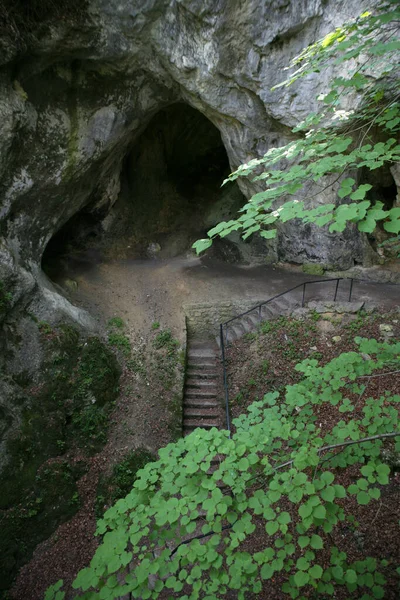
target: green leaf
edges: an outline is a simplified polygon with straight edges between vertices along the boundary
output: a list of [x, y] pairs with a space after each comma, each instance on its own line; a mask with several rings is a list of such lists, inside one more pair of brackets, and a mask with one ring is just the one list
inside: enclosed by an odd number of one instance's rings
[[333, 486], [335, 490], [335, 496], [338, 498], [345, 498], [346, 496], [346, 492], [345, 488], [341, 485], [334, 484], [336, 485]]
[[328, 502], [333, 502], [333, 501], [335, 497], [335, 489], [333, 486], [329, 486], [321, 491], [321, 496], [323, 499], [324, 500]]
[[308, 584], [310, 578], [309, 574], [303, 571], [298, 571], [294, 576], [294, 582], [297, 587], [302, 587]]
[[299, 514], [303, 519], [306, 518], [311, 515], [313, 511], [313, 507], [308, 503], [301, 505], [298, 510]]
[[285, 511], [283, 512], [282, 512], [278, 515], [277, 520], [280, 524], [287, 524], [291, 522], [291, 517], [289, 513]]
[[308, 570], [309, 566], [309, 561], [307, 561], [305, 557], [301, 557], [297, 560], [296, 565], [296, 567], [301, 570], [304, 571]]
[[332, 567], [331, 571], [334, 578], [339, 581], [343, 578], [343, 571], [342, 567], [338, 566], [333, 566], [335, 567]]
[[316, 506], [313, 512], [313, 516], [318, 519], [325, 519], [326, 515], [326, 510], [324, 506], [320, 505]]
[[369, 215], [363, 220], [358, 222], [357, 226], [360, 231], [367, 233], [371, 233], [375, 230], [376, 226], [376, 222], [374, 218], [370, 215]]
[[195, 242], [192, 246], [193, 249], [195, 249], [196, 253], [199, 254], [203, 252], [207, 249], [212, 245], [212, 240], [210, 239], [200, 239]]
[[357, 582], [357, 574], [354, 570], [350, 569], [348, 570], [347, 570], [344, 576], [345, 581], [348, 583], [353, 584]]
[[278, 531], [279, 527], [279, 525], [277, 521], [269, 521], [265, 526], [266, 532], [270, 535], [272, 536], [273, 535]]
[[342, 180], [341, 185], [338, 191], [338, 194], [340, 198], [344, 198], [350, 194], [352, 190], [352, 186], [355, 184], [355, 180], [352, 178], [344, 178], [346, 179]]
[[362, 184], [349, 196], [353, 200], [361, 200], [365, 197], [366, 193], [373, 187], [369, 184]]
[[365, 505], [369, 503], [371, 499], [370, 495], [365, 491], [360, 491], [357, 495], [357, 500], [358, 504], [363, 505]]
[[314, 534], [311, 538], [310, 545], [313, 549], [322, 549], [323, 547], [323, 542], [322, 538], [318, 535]]
[[262, 579], [266, 580], [271, 579], [274, 573], [274, 569], [270, 566], [272, 565], [264, 564], [261, 570], [261, 575]]
[[320, 579], [321, 578], [323, 573], [323, 569], [318, 565], [313, 565], [309, 570], [308, 572], [312, 578], [316, 579]]
[[260, 236], [266, 239], [271, 239], [276, 237], [277, 231], [276, 229], [271, 229], [273, 230], [264, 230], [260, 231]]
[[321, 474], [320, 479], [327, 485], [328, 485], [332, 484], [335, 478], [335, 477], [332, 472], [326, 471], [325, 471]]
[[301, 548], [305, 548], [310, 542], [310, 538], [307, 536], [300, 536], [298, 539], [298, 543]]

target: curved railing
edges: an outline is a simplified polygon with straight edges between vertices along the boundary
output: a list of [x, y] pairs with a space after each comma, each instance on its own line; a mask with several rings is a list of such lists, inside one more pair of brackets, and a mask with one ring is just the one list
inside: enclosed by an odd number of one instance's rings
[[[307, 286], [318, 284], [326, 284], [331, 282], [335, 282], [333, 297], [334, 303], [337, 299], [340, 281], [345, 281], [350, 282], [347, 301], [351, 301], [353, 293], [353, 288], [355, 283], [366, 283], [372, 285], [376, 285], [380, 283], [367, 280], [339, 277], [336, 278], [313, 280], [306, 281], [297, 285], [274, 296], [233, 317], [220, 325], [219, 335], [220, 339], [221, 359], [223, 370], [223, 380], [225, 400], [226, 423], [226, 427], [229, 432], [229, 437], [231, 434], [231, 421], [229, 401], [229, 393], [228, 380], [226, 366], [226, 348], [228, 345], [228, 329], [234, 322], [251, 313], [258, 311], [258, 316], [260, 323], [262, 319], [262, 308], [282, 297], [297, 290], [302, 289], [301, 306], [304, 307], [306, 299], [306, 294]], [[400, 285], [393, 283], [385, 283], [385, 285]]]
[[[351, 301], [355, 282], [366, 283], [373, 285], [378, 283], [376, 282], [359, 279], [356, 280], [348, 278], [331, 278], [333, 279], [312, 280], [301, 283], [272, 297], [261, 303], [221, 324], [220, 325], [220, 339], [225, 395], [226, 415], [227, 429], [231, 437], [231, 423], [229, 401], [229, 394], [225, 355], [225, 351], [227, 344], [227, 329], [230, 324], [246, 315], [258, 310], [259, 312], [259, 319], [261, 322], [261, 311], [262, 307], [298, 289], [302, 289], [301, 307], [302, 305], [304, 308], [307, 286], [314, 284], [323, 284], [331, 282], [336, 282], [335, 288], [333, 296], [333, 301], [337, 300], [340, 281], [344, 280], [350, 282], [348, 294], [348, 301]], [[187, 544], [196, 539], [202, 539], [215, 534], [214, 530], [206, 534], [200, 534], [183, 541], [172, 550], [171, 555], [172, 557], [181, 545]], [[234, 523], [222, 527], [222, 531], [233, 528]], [[400, 285], [398, 284], [389, 284], [392, 285]]]

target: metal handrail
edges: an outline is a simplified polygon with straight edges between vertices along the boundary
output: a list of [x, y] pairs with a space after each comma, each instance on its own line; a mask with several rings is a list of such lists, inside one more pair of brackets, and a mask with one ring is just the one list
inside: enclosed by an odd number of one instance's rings
[[[330, 278], [332, 279], [312, 280], [306, 281], [297, 285], [274, 296], [260, 303], [238, 315], [235, 316], [230, 319], [222, 324], [224, 326], [244, 316], [265, 305], [282, 296], [302, 287], [304, 291], [308, 284], [327, 283], [333, 281], [337, 281], [337, 288], [336, 286], [334, 301], [336, 300], [338, 284], [341, 280], [349, 280], [353, 283], [353, 278]], [[352, 290], [351, 288], [349, 295], [349, 301], [351, 301], [351, 296]], [[302, 306], [304, 306], [304, 294], [303, 296]], [[352, 283], [351, 286], [352, 289]]]
[[[313, 280], [308, 280], [284, 291], [266, 300], [220, 324], [220, 330], [221, 360], [223, 368], [223, 381], [225, 396], [225, 405], [227, 429], [229, 433], [229, 438], [231, 435], [231, 422], [229, 402], [229, 394], [228, 379], [226, 369], [226, 364], [225, 349], [228, 342], [227, 337], [227, 330], [229, 325], [233, 322], [257, 310], [258, 310], [260, 322], [261, 320], [261, 311], [262, 307], [287, 294], [301, 288], [303, 289], [301, 306], [304, 307], [305, 301], [306, 289], [307, 285], [334, 282], [336, 283], [333, 301], [336, 302], [340, 281], [350, 281], [348, 300], [350, 302], [352, 298], [354, 283], [365, 283], [369, 285], [380, 285], [380, 282], [359, 278], [355, 279], [353, 278], [340, 277], [336, 278]], [[385, 282], [384, 285], [392, 285], [399, 286], [399, 283], [391, 282]], [[224, 336], [224, 329], [226, 333]]]
[[225, 349], [223, 329], [224, 324], [220, 324], [220, 337], [221, 353], [223, 369], [223, 381], [225, 397], [225, 402], [227, 429], [229, 433], [229, 437], [231, 437], [230, 409], [229, 408], [229, 392], [228, 387], [226, 367], [225, 356]]
[[285, 295], [303, 287], [302, 300], [302, 307], [304, 307], [305, 301], [306, 286], [312, 284], [336, 282], [334, 297], [333, 301], [336, 302], [340, 280], [349, 280], [350, 282], [349, 296], [348, 300], [350, 303], [352, 295], [354, 282], [353, 278], [335, 278], [305, 281], [270, 298], [258, 304], [221, 324], [220, 325], [220, 333], [221, 359], [223, 370], [223, 381], [225, 401], [226, 423], [226, 427], [229, 433], [229, 437], [231, 437], [231, 421], [229, 401], [229, 392], [227, 372], [226, 368], [225, 345], [227, 342], [227, 335], [225, 343], [224, 328], [227, 332], [228, 325], [237, 320], [257, 310], [259, 311], [260, 322], [261, 320], [261, 311], [262, 307]]

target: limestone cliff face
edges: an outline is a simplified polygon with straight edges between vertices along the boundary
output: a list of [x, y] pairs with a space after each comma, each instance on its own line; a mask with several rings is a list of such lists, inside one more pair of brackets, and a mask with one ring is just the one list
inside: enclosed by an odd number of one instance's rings
[[[48, 21], [32, 38], [23, 53], [9, 41], [0, 44], [0, 275], [4, 299], [1, 304], [0, 318], [9, 329], [23, 311], [29, 309], [39, 318], [54, 320], [66, 313], [85, 327], [91, 326], [90, 318], [73, 307], [54, 290], [41, 271], [41, 258], [48, 241], [73, 215], [86, 206], [105, 218], [119, 197], [121, 165], [153, 117], [162, 109], [176, 103], [184, 103], [202, 113], [219, 131], [232, 169], [289, 138], [291, 128], [312, 110], [315, 96], [326, 87], [331, 75], [328, 71], [308, 78], [289, 89], [270, 90], [272, 86], [282, 80], [285, 66], [303, 47], [362, 11], [365, 2], [358, 0], [174, 0], [88, 0], [87, 6], [78, 17]], [[317, 261], [343, 268], [370, 260], [371, 251], [360, 233], [350, 230], [342, 235], [333, 235], [323, 230], [291, 224], [282, 228], [277, 241], [260, 251], [271, 259], [304, 262]], [[26, 345], [30, 329], [16, 325], [20, 346]], [[241, 191], [248, 197], [257, 190], [254, 183], [241, 181]], [[9, 334], [1, 336], [0, 351], [4, 356], [11, 338]], [[332, 188], [321, 200], [330, 201], [337, 196]], [[3, 383], [2, 399], [9, 395], [7, 384]], [[38, 366], [29, 358], [28, 370]]]
[[[271, 0], [264, 2], [249, 0], [90, 0], [85, 16], [75, 23], [53, 22], [33, 44], [25, 56], [5, 54], [1, 71], [0, 102], [0, 225], [3, 236], [2, 252], [8, 255], [8, 262], [33, 273], [50, 238], [71, 216], [88, 203], [108, 209], [117, 199], [122, 159], [151, 119], [161, 108], [176, 102], [184, 102], [201, 112], [219, 129], [232, 168], [288, 138], [291, 127], [312, 110], [315, 96], [329, 81], [330, 73], [326, 72], [309, 78], [290, 89], [271, 92], [271, 87], [282, 79], [288, 61], [306, 45], [363, 9], [358, 0]], [[348, 235], [345, 244], [340, 235], [294, 227], [284, 229], [275, 249], [281, 259], [301, 262], [313, 259], [345, 268], [365, 259], [364, 243], [356, 231]], [[241, 182], [242, 190], [247, 197], [255, 191], [254, 184]]]

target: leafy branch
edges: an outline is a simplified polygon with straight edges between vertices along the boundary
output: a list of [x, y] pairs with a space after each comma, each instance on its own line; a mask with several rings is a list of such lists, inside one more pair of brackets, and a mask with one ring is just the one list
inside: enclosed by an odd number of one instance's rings
[[[193, 246], [199, 254], [208, 248], [216, 236], [225, 237], [234, 231], [240, 231], [244, 240], [255, 232], [267, 239], [275, 238], [277, 224], [296, 219], [322, 227], [327, 226], [330, 232], [342, 232], [349, 223], [355, 223], [360, 231], [371, 234], [380, 222], [387, 233], [395, 234], [397, 240], [400, 230], [400, 207], [386, 208], [383, 203], [374, 199], [372, 185], [363, 180], [363, 173], [394, 164], [400, 160], [400, 146], [396, 140], [400, 125], [400, 106], [397, 82], [393, 67], [398, 63], [400, 46], [400, 12], [394, 2], [385, 2], [376, 15], [366, 11], [357, 19], [344, 25], [306, 49], [291, 62], [295, 72], [277, 87], [288, 87], [307, 75], [326, 69], [337, 69], [346, 62], [346, 74], [333, 78], [333, 84], [328, 93], [318, 97], [320, 110], [311, 114], [292, 131], [302, 136], [279, 148], [270, 148], [263, 157], [254, 159], [241, 166], [227, 178], [224, 183], [243, 177], [266, 184], [266, 189], [255, 194], [241, 210], [241, 217], [220, 223], [208, 232], [208, 238], [196, 241]], [[336, 188], [337, 199], [330, 203], [324, 203], [322, 193], [331, 187]], [[313, 207], [314, 198], [322, 199], [322, 204]], [[373, 141], [364, 143], [374, 129]], [[349, 111], [348, 104], [356, 107]]]
[[[287, 386], [283, 392], [268, 393], [234, 421], [236, 431], [230, 439], [227, 431], [200, 429], [159, 451], [159, 459], [138, 472], [132, 491], [107, 511], [97, 528], [101, 543], [89, 566], [79, 573], [73, 585], [82, 600], [116, 599], [129, 593], [134, 598], [157, 598], [163, 593], [177, 593], [183, 600], [208, 599], [224, 596], [231, 589], [242, 600], [248, 592], [259, 594], [264, 584], [280, 572], [282, 580], [282, 598], [303, 598], [312, 595], [332, 595], [337, 587], [344, 586], [349, 594], [374, 598], [383, 598], [387, 562], [368, 557], [361, 561], [349, 561], [345, 548], [337, 547], [333, 540], [341, 540], [341, 526], [352, 526], [356, 517], [346, 504], [351, 496], [359, 507], [379, 500], [382, 487], [389, 483], [390, 469], [381, 458], [382, 443], [400, 435], [398, 427], [398, 395], [366, 399], [360, 415], [349, 398], [365, 388], [357, 380], [400, 361], [400, 344], [357, 338], [358, 351], [345, 353], [321, 367], [315, 359], [304, 360], [295, 368], [304, 375], [299, 383]], [[313, 409], [315, 405], [336, 407], [337, 418], [329, 431], [322, 433]], [[64, 599], [61, 581], [47, 591], [45, 600]], [[243, 544], [257, 535], [257, 551], [246, 550]], [[339, 449], [340, 453], [329, 456], [329, 470], [320, 454]], [[350, 485], [346, 473], [350, 467], [353, 475]], [[400, 452], [400, 440], [394, 444]], [[256, 479], [265, 484], [258, 488]], [[363, 360], [366, 352], [371, 360]]]

